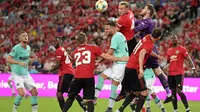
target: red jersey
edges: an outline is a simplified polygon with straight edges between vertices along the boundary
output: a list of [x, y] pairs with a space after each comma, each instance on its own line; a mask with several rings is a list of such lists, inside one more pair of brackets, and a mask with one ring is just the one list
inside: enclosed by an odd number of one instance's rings
[[187, 52], [186, 48], [180, 45], [174, 48], [170, 47], [172, 48], [169, 48], [166, 54], [167, 56], [168, 61], [169, 59], [169, 75], [178, 75], [182, 74], [183, 76], [184, 72], [184, 68], [183, 63], [184, 65], [184, 59], [188, 56], [188, 52]]
[[56, 60], [60, 60], [60, 65], [58, 74], [61, 75], [67, 74], [71, 74], [74, 75], [75, 71], [75, 69], [74, 69], [70, 60], [68, 54], [64, 48], [60, 46], [56, 51]]
[[143, 62], [145, 63], [148, 57], [152, 51], [154, 46], [154, 44], [150, 38], [151, 35], [147, 35], [142, 39], [141, 39], [134, 49], [132, 53], [126, 66], [128, 68], [134, 69], [138, 70], [139, 68], [139, 54], [142, 49], [145, 49], [147, 53], [145, 55], [144, 60]]
[[74, 58], [76, 66], [75, 77], [76, 78], [93, 78], [94, 76], [95, 63], [96, 57], [101, 55], [102, 53], [101, 49], [99, 47], [91, 45], [85, 44], [86, 45], [82, 45], [76, 48], [74, 52]]
[[125, 36], [127, 41], [131, 40], [134, 36], [134, 29], [135, 23], [134, 16], [133, 12], [129, 10], [127, 14], [121, 15], [117, 21], [117, 25], [120, 30], [121, 33]]

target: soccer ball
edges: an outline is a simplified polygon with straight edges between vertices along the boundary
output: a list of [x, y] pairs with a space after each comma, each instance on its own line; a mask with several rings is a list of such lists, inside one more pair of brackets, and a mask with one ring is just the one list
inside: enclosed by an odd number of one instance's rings
[[100, 11], [98, 12], [103, 12], [107, 10], [108, 6], [108, 3], [104, 0], [98, 0], [95, 5], [96, 10]]

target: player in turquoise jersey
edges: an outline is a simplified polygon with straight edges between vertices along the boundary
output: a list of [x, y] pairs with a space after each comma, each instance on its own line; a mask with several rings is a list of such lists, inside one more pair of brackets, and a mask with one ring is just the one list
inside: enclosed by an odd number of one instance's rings
[[19, 36], [20, 43], [14, 46], [8, 56], [6, 60], [6, 62], [10, 64], [11, 68], [11, 74], [16, 87], [17, 88], [18, 96], [17, 95], [14, 102], [13, 111], [11, 112], [17, 112], [17, 109], [20, 104], [21, 100], [24, 96], [26, 94], [25, 89], [26, 89], [30, 92], [32, 96], [31, 98], [32, 112], [38, 112], [38, 94], [34, 80], [33, 80], [28, 71], [28, 65], [29, 63], [31, 50], [29, 45], [27, 45], [28, 41], [28, 35], [25, 31], [21, 31], [23, 32], [20, 32], [18, 36]]
[[[109, 79], [113, 80], [112, 81], [111, 88], [111, 92], [110, 96], [108, 110], [107, 108], [106, 112], [112, 112], [112, 109], [114, 105], [117, 94], [117, 88], [119, 84], [120, 84], [124, 77], [124, 70], [127, 62], [125, 61], [115, 61], [117, 62], [113, 62], [113, 65], [105, 70], [105, 71], [98, 76], [98, 83], [95, 89], [95, 102], [99, 95], [99, 94], [103, 87], [104, 81], [104, 80]], [[124, 35], [122, 33], [118, 32], [117, 31], [116, 23], [114, 21], [110, 21], [106, 24], [105, 29], [105, 31], [108, 36], [112, 36], [110, 48], [107, 54], [112, 55], [115, 57], [129, 57], [128, 50], [126, 39]]]
[[[155, 92], [154, 84], [156, 80], [156, 78], [154, 72], [153, 73], [152, 69], [148, 69], [148, 67], [144, 72], [144, 79], [145, 79], [149, 94], [146, 100], [146, 106], [147, 106], [146, 110], [148, 110], [145, 112], [151, 112], [150, 105], [150, 94], [153, 99], [156, 105], [160, 108], [162, 112], [166, 112], [166, 111], [163, 105], [162, 104], [161, 100], [159, 99]], [[134, 112], [135, 108], [134, 109], [135, 105], [134, 103], [131, 103], [131, 107], [133, 111]]]

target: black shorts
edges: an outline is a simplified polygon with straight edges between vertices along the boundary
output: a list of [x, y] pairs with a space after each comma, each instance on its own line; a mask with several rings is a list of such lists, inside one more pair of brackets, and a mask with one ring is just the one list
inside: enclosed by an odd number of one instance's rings
[[83, 99], [89, 100], [93, 100], [94, 99], [95, 91], [95, 83], [94, 78], [75, 78], [71, 81], [73, 82], [71, 83], [69, 92], [68, 97], [70, 98], [74, 98], [79, 94], [82, 89], [83, 89]]
[[65, 74], [61, 76], [59, 76], [59, 80], [57, 88], [57, 92], [62, 92], [60, 93], [68, 92], [71, 82], [74, 76], [75, 75], [69, 74]]
[[[127, 82], [128, 83], [131, 85], [131, 91], [134, 92], [147, 90], [146, 83], [144, 79], [145, 78], [138, 79], [138, 73], [135, 69], [125, 68], [125, 71], [126, 75], [130, 76], [131, 78], [132, 79]], [[129, 83], [132, 82], [131, 84]]]
[[177, 87], [178, 88], [182, 90], [183, 86], [183, 81], [184, 75], [180, 74], [179, 75], [171, 76], [169, 74], [168, 78], [168, 82], [170, 89], [174, 89], [174, 91]]
[[127, 42], [129, 53], [129, 57], [133, 51], [133, 50], [137, 44], [137, 42], [136, 38], [134, 38], [128, 41]]

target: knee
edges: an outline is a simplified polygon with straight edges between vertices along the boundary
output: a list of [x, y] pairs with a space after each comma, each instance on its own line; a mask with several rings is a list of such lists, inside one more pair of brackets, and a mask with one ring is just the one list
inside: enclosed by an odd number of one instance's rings
[[18, 90], [18, 95], [22, 97], [24, 97], [26, 93], [24, 90]]
[[180, 88], [176, 88], [176, 92], [179, 93], [183, 92], [182, 91]]
[[33, 88], [30, 92], [32, 96], [38, 96], [38, 92], [36, 88]]
[[112, 79], [112, 84], [116, 86], [118, 86], [120, 84], [119, 81], [113, 80]]
[[145, 90], [141, 92], [141, 95], [146, 96], [148, 95], [148, 90]]
[[99, 75], [104, 79], [104, 80], [109, 78], [108, 77], [108, 76], [103, 73]]
[[151, 96], [153, 99], [156, 98], [156, 94], [154, 93], [152, 94], [151, 95]]
[[60, 92], [57, 92], [56, 94], [57, 98], [62, 97], [64, 95]]

